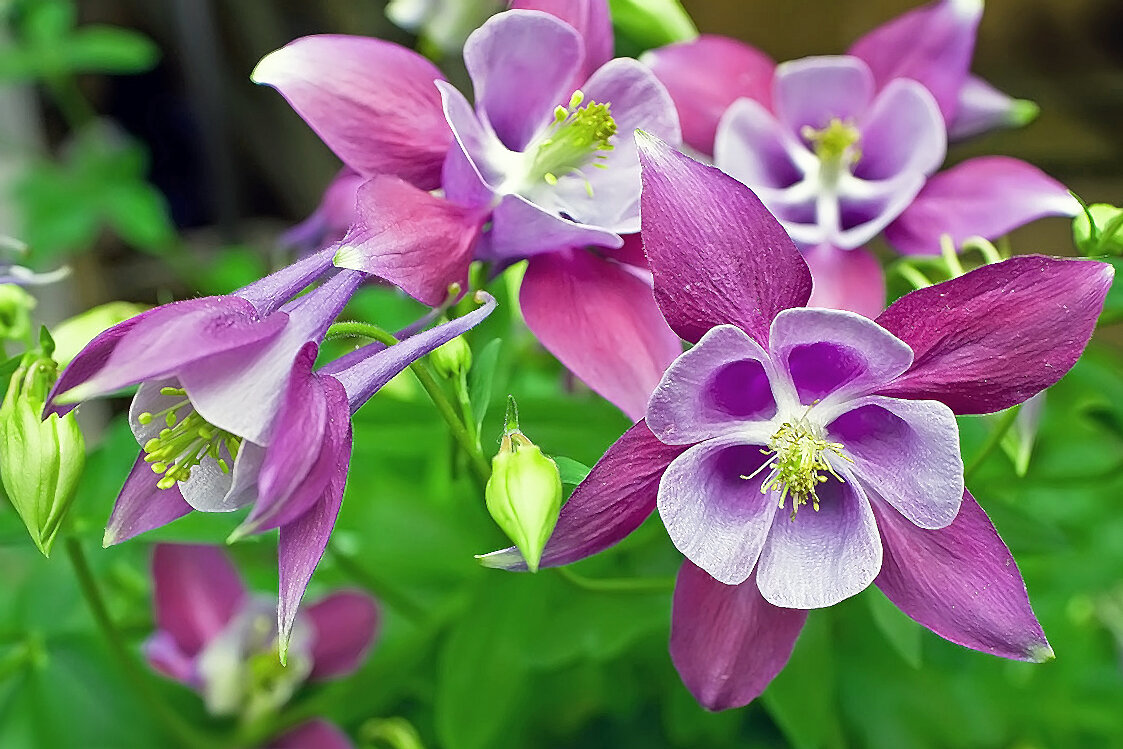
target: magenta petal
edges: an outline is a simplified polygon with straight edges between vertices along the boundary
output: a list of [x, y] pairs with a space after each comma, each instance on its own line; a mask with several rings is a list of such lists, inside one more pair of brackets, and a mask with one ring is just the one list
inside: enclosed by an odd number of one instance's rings
[[681, 352], [681, 342], [664, 320], [655, 303], [650, 286], [627, 267], [582, 250], [550, 253], [532, 258], [523, 279], [519, 299], [527, 325], [543, 345], [578, 377], [595, 391], [619, 407], [633, 420], [642, 419], [648, 399], [666, 368]]
[[843, 250], [828, 244], [821, 244], [804, 252], [804, 258], [810, 268], [814, 286], [807, 306], [852, 311], [874, 319], [885, 309], [886, 289], [884, 272], [876, 257], [864, 248]]
[[144, 641], [142, 645], [142, 651], [146, 661], [155, 670], [173, 679], [192, 686], [196, 677], [196, 668], [195, 653], [189, 654], [183, 652], [176, 640], [170, 633], [161, 630], [156, 632]]
[[452, 141], [434, 82], [445, 78], [433, 64], [420, 55], [397, 44], [373, 38], [339, 35], [319, 35], [300, 38], [261, 59], [252, 75], [253, 81], [275, 87], [346, 165], [367, 177], [383, 174], [396, 175], [426, 190], [439, 187], [441, 166]]
[[193, 508], [185, 501], [177, 485], [165, 490], [157, 488], [155, 475], [141, 453], [137, 458], [116, 501], [105, 531], [103, 544], [107, 547], [130, 539], [142, 533], [165, 525], [192, 512]]
[[998, 128], [1020, 127], [1027, 124], [1037, 117], [1039, 109], [1032, 101], [1014, 99], [976, 76], [968, 76], [960, 94], [956, 115], [948, 130], [949, 139], [962, 140], [976, 136]]
[[907, 209], [885, 231], [886, 240], [904, 254], [939, 254], [942, 235], [949, 234], [957, 247], [970, 237], [981, 236], [987, 239], [995, 239], [1027, 223], [1046, 216], [1073, 216], [1080, 212], [1079, 204], [1063, 185], [1028, 163], [1006, 157], [993, 156], [971, 159], [932, 177]]
[[[659, 481], [667, 467], [686, 448], [679, 446], [669, 446], [659, 441], [641, 421], [628, 430], [608, 450], [563, 506], [553, 534], [545, 548], [540, 566], [549, 567], [570, 564], [602, 551], [619, 542], [642, 524], [655, 508]], [[513, 570], [525, 570], [526, 566], [520, 552], [512, 547], [482, 556], [481, 561], [485, 566]]]
[[362, 662], [375, 636], [379, 621], [378, 610], [373, 599], [367, 594], [356, 591], [345, 591], [334, 593], [309, 606], [304, 613], [314, 630], [314, 640], [312, 646], [313, 669], [309, 677], [314, 680], [338, 678], [354, 671]]
[[677, 577], [673, 603], [669, 654], [684, 683], [699, 703], [708, 710], [723, 710], [747, 705], [760, 695], [787, 663], [807, 616], [806, 610], [776, 607], [761, 597], [754, 575], [738, 586], [728, 586], [716, 581], [689, 561], [685, 561]]
[[745, 98], [760, 102], [767, 110], [771, 105], [771, 91], [775, 62], [764, 53], [735, 39], [716, 35], [703, 35], [694, 40], [673, 44], [645, 53], [641, 61], [648, 65], [668, 90], [678, 109], [684, 143], [706, 154], [713, 154], [715, 134], [719, 121], [726, 110], [738, 99]]
[[594, 71], [613, 57], [614, 47], [614, 35], [607, 0], [513, 0], [510, 4], [510, 9], [535, 10], [548, 13], [562, 20], [578, 31], [584, 43], [585, 55], [583, 67], [579, 70], [574, 82], [575, 88]]
[[859, 59], [843, 56], [821, 56], [804, 58], [780, 64], [776, 69], [773, 98], [774, 108], [778, 118], [793, 133], [802, 134], [802, 128], [809, 127], [817, 130], [827, 127], [833, 119], [856, 121], [863, 115], [873, 98], [875, 88], [873, 78], [867, 66]]
[[1014, 406], [1058, 381], [1075, 364], [1091, 336], [1113, 277], [1113, 267], [1102, 262], [1023, 256], [978, 268], [959, 278], [909, 293], [893, 304], [876, 321], [912, 347], [915, 356], [912, 368], [878, 393], [902, 398], [940, 400], [959, 414], [988, 413]]
[[937, 0], [908, 12], [873, 30], [858, 40], [849, 50], [849, 54], [862, 58], [869, 66], [879, 87], [885, 87], [892, 79], [909, 78], [919, 82], [933, 93], [947, 122], [954, 121], [961, 90], [966, 80], [974, 50], [978, 25], [983, 11], [983, 0]]
[[303, 724], [269, 743], [266, 749], [354, 749], [354, 745], [346, 734], [333, 724], [322, 720], [314, 720]]
[[658, 140], [641, 133], [637, 134], [642, 168], [643, 190], [641, 199], [644, 247], [652, 266], [656, 300], [672, 328], [684, 339], [695, 343], [714, 325], [735, 324], [763, 345], [767, 345], [769, 327], [777, 312], [806, 303], [812, 287], [810, 273], [793, 242], [750, 189], [713, 167], [705, 166], [675, 151]]
[[505, 147], [515, 151], [523, 150], [535, 134], [552, 120], [555, 107], [568, 101], [577, 73], [584, 66], [585, 54], [582, 39], [574, 27], [552, 15], [537, 11], [515, 10], [501, 13], [489, 19], [469, 36], [464, 47], [464, 61], [473, 84], [477, 109], [493, 128]]
[[359, 220], [339, 245], [335, 261], [336, 265], [373, 274], [392, 282], [423, 303], [436, 306], [446, 300], [449, 284], [456, 283], [466, 284], [468, 268], [484, 217], [475, 210], [462, 207], [430, 194], [394, 177], [378, 177], [359, 189]]
[[904, 613], [942, 637], [963, 646], [1007, 658], [1039, 662], [1053, 658], [1053, 653], [1031, 608], [1025, 586], [1015, 562], [983, 510], [969, 493], [964, 492], [961, 510], [952, 525], [939, 530], [922, 530], [885, 505], [874, 504], [884, 543], [886, 557], [876, 584]]
[[171, 635], [183, 653], [193, 657], [234, 618], [246, 600], [246, 591], [235, 568], [218, 547], [202, 545], [156, 544], [153, 552], [152, 567], [155, 618], [158, 629]]

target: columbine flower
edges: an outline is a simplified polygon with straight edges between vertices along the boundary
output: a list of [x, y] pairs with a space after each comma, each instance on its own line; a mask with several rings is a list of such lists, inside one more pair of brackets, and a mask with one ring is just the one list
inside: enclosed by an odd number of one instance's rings
[[[634, 60], [612, 58], [612, 30], [605, 0], [561, 4], [525, 1], [485, 22], [466, 42], [464, 56], [475, 94], [475, 107], [414, 53], [378, 40], [349, 37], [305, 37], [262, 59], [253, 80], [275, 86], [353, 171], [373, 178], [358, 190], [358, 222], [341, 244], [335, 263], [384, 277], [424, 303], [439, 304], [451, 282], [465, 282], [471, 259], [493, 261], [500, 267], [529, 257], [520, 298], [527, 323], [546, 347], [585, 382], [637, 419], [665, 366], [682, 350], [651, 300], [649, 277], [637, 243], [625, 248], [622, 235], [639, 231], [639, 165], [631, 132], [640, 127], [674, 143], [680, 138], [674, 103], [649, 69]], [[404, 154], [423, 150], [428, 167], [422, 178], [412, 168], [421, 157], [406, 160]], [[441, 150], [443, 163], [442, 194], [425, 192], [437, 186], [436, 153]]]
[[[715, 164], [753, 189], [805, 253], [816, 281], [812, 302], [875, 316], [884, 307], [884, 280], [878, 262], [862, 247], [880, 233], [901, 253], [938, 253], [945, 233], [957, 244], [974, 235], [993, 239], [1040, 216], [1077, 214], [1079, 206], [1063, 186], [1025, 162], [1002, 157], [974, 158], [933, 177], [944, 158], [948, 135], [981, 130], [1000, 95], [968, 72], [982, 7], [982, 0], [939, 0], [893, 21], [858, 41], [847, 56], [805, 58], [776, 66], [768, 93], [738, 85], [744, 75], [759, 83], [771, 66], [730, 40], [721, 71], [729, 80], [705, 91], [723, 91], [717, 100], [728, 104], [718, 122], [711, 118], [701, 121], [716, 132], [711, 145]], [[708, 60], [715, 55], [713, 42], [688, 43], [652, 54], [648, 61], [668, 84], [681, 109], [692, 106], [696, 99], [677, 68]]]
[[[696, 345], [671, 365], [650, 402], [646, 417], [612, 446], [564, 507], [541, 566], [567, 564], [611, 546], [640, 525], [656, 505], [673, 541], [687, 558], [675, 587], [671, 655], [684, 681], [701, 703], [712, 710], [744, 705], [756, 697], [786, 662], [809, 609], [830, 606], [875, 582], [907, 615], [952, 642], [1009, 658], [1038, 661], [1052, 656], [1012, 557], [964, 485], [955, 414], [990, 413], [1019, 403], [1057, 381], [1075, 363], [1090, 337], [1112, 277], [1112, 267], [1098, 262], [1018, 257], [904, 296], [874, 321], [843, 311], [802, 308], [811, 291], [811, 275], [791, 240], [750, 191], [715, 169], [698, 164], [651, 139], [643, 139], [643, 236], [654, 274], [656, 299], [674, 330]], [[518, 567], [517, 552], [505, 549], [484, 559], [493, 566]]]
[[[157, 631], [143, 645], [148, 661], [156, 670], [200, 692], [211, 715], [239, 717], [247, 722], [279, 711], [304, 683], [337, 679], [354, 671], [362, 662], [377, 630], [378, 614], [374, 600], [358, 591], [336, 592], [310, 605], [297, 617], [286, 667], [277, 662], [278, 638], [272, 600], [248, 592], [235, 569], [219, 549], [210, 546], [159, 544], [154, 547], [152, 564], [153, 594]], [[351, 747], [350, 743], [338, 729], [321, 721], [311, 721], [276, 741], [281, 746]], [[335, 738], [331, 741], [297, 743], [297, 738], [305, 735]]]

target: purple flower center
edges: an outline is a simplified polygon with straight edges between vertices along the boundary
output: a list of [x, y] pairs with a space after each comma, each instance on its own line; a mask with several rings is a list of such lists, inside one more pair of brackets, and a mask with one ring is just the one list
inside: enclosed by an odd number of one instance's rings
[[189, 480], [192, 468], [199, 465], [204, 459], [213, 459], [224, 474], [230, 472], [230, 466], [236, 458], [242, 439], [207, 422], [191, 405], [183, 388], [165, 387], [160, 390], [161, 395], [172, 397], [181, 396], [181, 400], [156, 413], [144, 411], [137, 416], [140, 425], [147, 425], [157, 418], [162, 418], [167, 426], [144, 444], [145, 461], [151, 464], [153, 472], [164, 476], [156, 483], [159, 489], [169, 489], [178, 482]]

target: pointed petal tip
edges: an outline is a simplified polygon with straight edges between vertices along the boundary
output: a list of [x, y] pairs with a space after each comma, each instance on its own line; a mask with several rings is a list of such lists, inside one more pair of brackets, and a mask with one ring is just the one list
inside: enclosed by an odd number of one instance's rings
[[1040, 113], [1040, 107], [1036, 102], [1026, 99], [1017, 99], [1012, 102], [1008, 117], [1010, 125], [1018, 127], [1026, 126], [1036, 120]]
[[1051, 646], [1046, 642], [1032, 646], [1028, 653], [1028, 658], [1031, 662], [1038, 663], [1045, 663], [1056, 659], [1055, 653]]
[[260, 85], [272, 85], [276, 80], [276, 73], [282, 69], [282, 65], [280, 61], [280, 57], [283, 53], [285, 48], [283, 47], [269, 53], [259, 60], [250, 75], [251, 82]]
[[335, 253], [332, 262], [336, 267], [353, 270], [362, 270], [362, 254], [357, 247], [343, 245], [339, 247]]

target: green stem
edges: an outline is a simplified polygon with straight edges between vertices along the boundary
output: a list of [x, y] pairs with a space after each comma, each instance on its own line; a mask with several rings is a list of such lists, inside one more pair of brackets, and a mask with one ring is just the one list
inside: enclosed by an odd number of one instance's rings
[[673, 591], [675, 583], [674, 578], [605, 578], [599, 579], [586, 577], [571, 570], [567, 567], [555, 568], [559, 575], [572, 585], [587, 591], [609, 593], [627, 592], [636, 593], [664, 593]]
[[66, 550], [76, 575], [81, 590], [95, 621], [128, 679], [141, 699], [146, 703], [151, 712], [175, 740], [175, 744], [193, 749], [210, 749], [216, 745], [213, 738], [197, 730], [181, 718], [177, 712], [159, 697], [151, 682], [149, 675], [137, 662], [111, 617], [104, 599], [78, 539], [69, 536], [66, 540]]
[[920, 271], [911, 265], [902, 262], [897, 264], [895, 268], [899, 274], [903, 277], [916, 289], [921, 289], [931, 286], [932, 282]]
[[1007, 432], [1012, 428], [1016, 419], [1021, 406], [1015, 406], [1003, 412], [1001, 419], [996, 427], [989, 436], [987, 441], [965, 469], [964, 474], [965, 481], [970, 479], [992, 453], [998, 448]]

